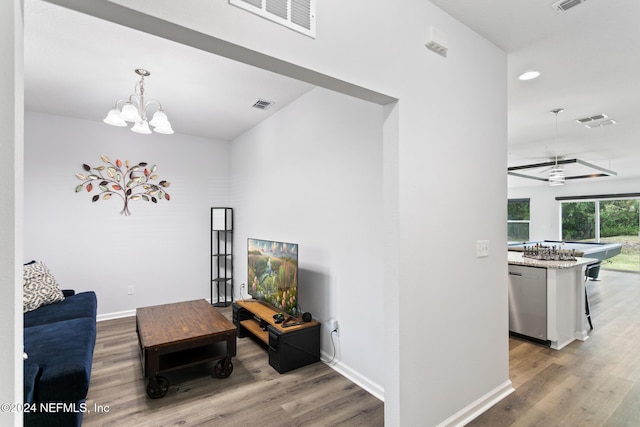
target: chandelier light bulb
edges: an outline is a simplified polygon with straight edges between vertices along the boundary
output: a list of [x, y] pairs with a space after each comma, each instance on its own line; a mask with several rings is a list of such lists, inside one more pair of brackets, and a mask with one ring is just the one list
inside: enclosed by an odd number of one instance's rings
[[150, 129], [149, 124], [146, 120], [139, 120], [131, 129], [132, 131], [137, 133], [144, 134], [150, 134], [152, 133]]
[[120, 111], [116, 108], [112, 108], [108, 113], [108, 114], [103, 121], [108, 124], [112, 125], [113, 126], [123, 127], [127, 126], [127, 125], [126, 121], [122, 119]]
[[138, 112], [138, 109], [131, 103], [127, 103], [122, 107], [121, 114], [122, 119], [128, 122], [137, 122], [143, 119]]

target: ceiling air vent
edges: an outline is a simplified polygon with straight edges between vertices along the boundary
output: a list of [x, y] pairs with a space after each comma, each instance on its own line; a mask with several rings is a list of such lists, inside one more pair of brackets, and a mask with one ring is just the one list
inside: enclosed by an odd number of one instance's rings
[[566, 11], [587, 1], [588, 0], [562, 0], [560, 1], [555, 3], [551, 6], [559, 13], [561, 13]]
[[230, 4], [282, 25], [288, 28], [311, 37], [315, 39], [315, 4], [316, 0], [229, 0]]
[[577, 122], [581, 124], [585, 124], [594, 121], [600, 120], [609, 117], [605, 114], [597, 114], [597, 115], [576, 119]]
[[270, 106], [274, 104], [273, 102], [261, 99], [259, 99], [251, 106], [258, 109], [265, 110], [269, 108]]

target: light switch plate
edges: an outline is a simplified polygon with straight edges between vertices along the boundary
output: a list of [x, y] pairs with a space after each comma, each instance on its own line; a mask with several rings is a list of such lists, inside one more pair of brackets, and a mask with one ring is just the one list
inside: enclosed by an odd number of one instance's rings
[[476, 243], [476, 257], [480, 258], [481, 257], [488, 257], [489, 255], [489, 241], [487, 240], [478, 240]]

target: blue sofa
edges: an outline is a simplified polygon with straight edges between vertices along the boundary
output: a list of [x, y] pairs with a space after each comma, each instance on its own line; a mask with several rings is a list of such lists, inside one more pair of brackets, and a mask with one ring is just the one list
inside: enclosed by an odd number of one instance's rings
[[94, 292], [77, 292], [64, 290], [65, 299], [24, 313], [24, 348], [27, 358], [24, 362], [24, 398], [29, 410], [24, 412], [24, 425], [28, 427], [35, 426], [81, 426], [83, 412], [87, 409], [85, 403], [90, 381], [93, 353], [96, 336], [97, 299]]

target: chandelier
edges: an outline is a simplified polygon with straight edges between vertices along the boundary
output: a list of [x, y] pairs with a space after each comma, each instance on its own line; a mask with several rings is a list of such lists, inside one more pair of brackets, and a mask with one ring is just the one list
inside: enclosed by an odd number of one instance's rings
[[[127, 122], [134, 123], [131, 129], [134, 132], [145, 134], [152, 134], [150, 126], [153, 127], [153, 131], [162, 134], [173, 134], [174, 132], [169, 121], [159, 101], [155, 100], [151, 100], [145, 101], [144, 78], [149, 76], [150, 72], [144, 69], [138, 68], [134, 70], [140, 77], [140, 81], [135, 84], [134, 89], [134, 93], [127, 98], [117, 100], [114, 107], [109, 111], [107, 116], [103, 121], [110, 125], [122, 127], [128, 126]], [[151, 120], [148, 120], [148, 114], [154, 107], [156, 110]]]

